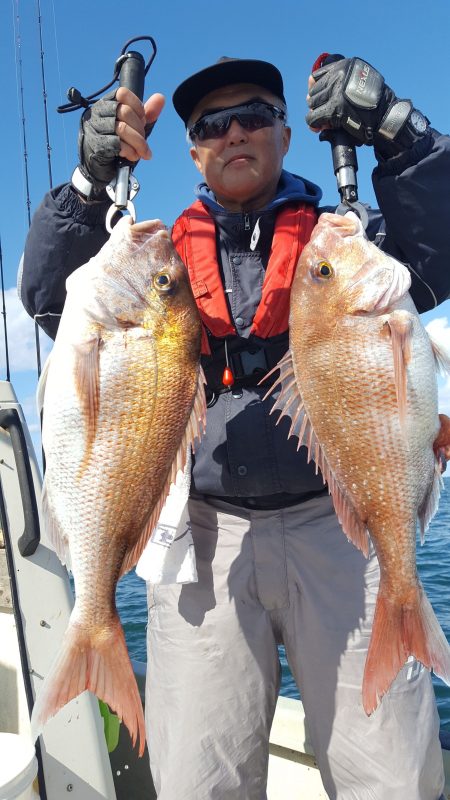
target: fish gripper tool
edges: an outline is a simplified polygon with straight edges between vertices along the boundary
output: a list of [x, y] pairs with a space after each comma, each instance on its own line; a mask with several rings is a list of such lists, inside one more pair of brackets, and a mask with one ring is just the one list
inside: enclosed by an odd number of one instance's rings
[[[108, 84], [90, 95], [84, 96], [73, 86], [66, 92], [70, 103], [57, 107], [58, 113], [65, 113], [75, 110], [88, 108], [117, 81], [123, 86], [131, 90], [142, 102], [144, 93], [145, 78], [156, 55], [157, 49], [155, 40], [150, 36], [138, 36], [127, 41], [115, 63], [113, 78]], [[140, 188], [139, 181], [131, 174], [135, 164], [125, 159], [119, 159], [116, 176], [106, 188], [106, 192], [113, 202], [108, 211], [106, 219], [106, 228], [110, 234], [112, 230], [112, 220], [116, 213], [126, 210], [130, 213], [134, 223], [136, 216], [133, 200]], [[139, 41], [150, 41], [152, 48], [152, 52], [146, 64], [141, 53], [127, 49], [131, 44]], [[145, 128], [147, 137], [154, 125], [153, 123]]]
[[[341, 200], [334, 213], [344, 215], [349, 211], [353, 211], [360, 219], [365, 230], [368, 225], [368, 215], [366, 207], [359, 201], [357, 179], [356, 175], [358, 168], [355, 141], [351, 135], [342, 129], [327, 129], [321, 131], [319, 137], [320, 141], [329, 141], [332, 152], [333, 167]], [[342, 59], [344, 57], [338, 54], [332, 55], [323, 52], [313, 65], [312, 71]]]

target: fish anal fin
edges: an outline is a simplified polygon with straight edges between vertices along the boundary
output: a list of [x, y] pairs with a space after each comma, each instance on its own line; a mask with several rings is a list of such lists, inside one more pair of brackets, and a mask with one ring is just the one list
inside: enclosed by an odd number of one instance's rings
[[75, 346], [74, 372], [75, 384], [81, 407], [85, 428], [86, 457], [87, 457], [95, 437], [99, 408], [100, 385], [99, 366], [99, 353], [101, 341], [100, 336], [94, 336], [84, 343]]
[[407, 367], [411, 359], [412, 352], [411, 347], [413, 328], [413, 320], [412, 316], [408, 311], [397, 309], [390, 314], [386, 324], [389, 330], [391, 338], [393, 356], [394, 376], [398, 410], [401, 424], [403, 425], [406, 419], [407, 403]]
[[361, 519], [348, 496], [343, 492], [330, 469], [324, 455], [321, 466], [322, 472], [332, 498], [335, 511], [344, 533], [352, 544], [360, 550], [367, 559], [369, 554], [369, 536], [367, 527], [364, 521]]
[[125, 554], [120, 573], [120, 577], [134, 567], [144, 550], [158, 521], [172, 485], [176, 482], [179, 471], [185, 472], [189, 469], [189, 475], [184, 474], [182, 480], [190, 481], [190, 450], [194, 451], [195, 441], [200, 441], [206, 427], [206, 403], [204, 387], [206, 382], [203, 369], [199, 367], [197, 387], [191, 412], [183, 437], [171, 466], [160, 496], [157, 501], [146, 524], [142, 530], [138, 540]]
[[427, 668], [432, 669], [445, 683], [450, 684], [450, 647], [421, 585], [419, 583], [412, 596], [402, 603], [390, 600], [380, 585], [376, 605], [372, 633], [365, 668], [363, 682], [363, 705], [368, 716], [376, 709], [382, 696], [387, 692], [392, 682], [409, 657], [413, 656]]
[[64, 637], [61, 648], [37, 696], [32, 713], [31, 726], [33, 741], [39, 736], [47, 720], [54, 716], [62, 707], [87, 689], [110, 706], [128, 728], [134, 747], [139, 737], [139, 756], [143, 755], [145, 747], [145, 725], [141, 700], [126, 646], [123, 630], [118, 617], [113, 617], [107, 627], [91, 633], [86, 626], [71, 621]]

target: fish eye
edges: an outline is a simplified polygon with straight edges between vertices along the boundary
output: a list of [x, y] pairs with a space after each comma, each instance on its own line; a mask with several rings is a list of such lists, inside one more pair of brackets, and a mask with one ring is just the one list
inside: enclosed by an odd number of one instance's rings
[[315, 277], [326, 280], [330, 279], [334, 274], [334, 270], [330, 262], [321, 259], [315, 267], [313, 273]]
[[170, 291], [173, 287], [173, 282], [171, 277], [168, 273], [164, 272], [160, 272], [154, 276], [153, 281], [154, 285], [156, 289], [162, 292], [166, 292]]

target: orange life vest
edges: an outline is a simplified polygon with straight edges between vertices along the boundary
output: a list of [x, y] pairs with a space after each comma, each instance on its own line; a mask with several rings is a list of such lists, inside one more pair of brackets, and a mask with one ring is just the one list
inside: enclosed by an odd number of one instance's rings
[[[221, 279], [217, 256], [215, 223], [207, 208], [201, 201], [197, 200], [188, 208], [184, 210], [173, 226], [172, 237], [175, 247], [188, 270], [193, 292], [203, 324], [202, 354], [210, 354], [210, 349], [205, 328], [218, 338], [237, 334], [231, 319]], [[317, 211], [311, 204], [302, 203], [297, 205], [284, 206], [277, 215], [269, 260], [262, 288], [262, 297], [252, 322], [251, 333], [264, 339], [284, 332], [288, 329], [290, 292], [297, 262], [304, 246], [309, 240], [317, 219]]]

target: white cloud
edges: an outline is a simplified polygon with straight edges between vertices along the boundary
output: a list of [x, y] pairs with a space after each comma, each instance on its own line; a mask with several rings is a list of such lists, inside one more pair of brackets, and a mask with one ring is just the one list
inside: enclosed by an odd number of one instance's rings
[[[36, 356], [35, 323], [27, 314], [17, 294], [17, 289], [13, 287], [5, 291], [6, 320], [8, 333], [8, 347], [11, 372], [21, 372], [36, 369]], [[43, 365], [52, 345], [52, 341], [40, 330], [41, 361]], [[2, 323], [0, 333], [0, 370], [4, 373], [6, 365], [4, 336]]]
[[[426, 326], [426, 330], [434, 342], [446, 351], [450, 359], [450, 322], [447, 316], [442, 317], [438, 317], [430, 321]], [[439, 405], [439, 412], [450, 415], [450, 375], [438, 377]]]
[[432, 320], [426, 325], [426, 329], [431, 338], [439, 345], [450, 351], [450, 323], [448, 317], [437, 317]]
[[447, 376], [446, 380], [439, 380], [439, 412], [444, 413], [450, 416], [450, 376]]

